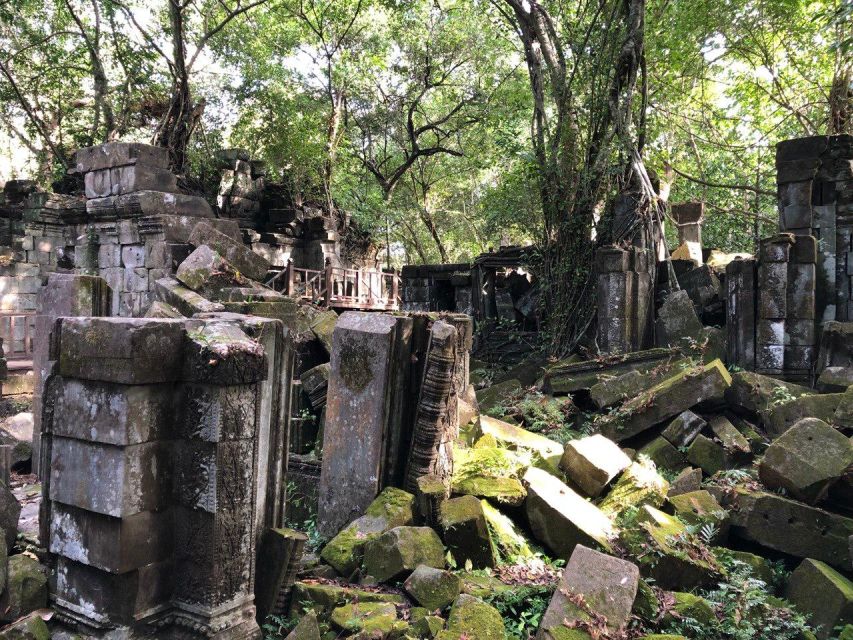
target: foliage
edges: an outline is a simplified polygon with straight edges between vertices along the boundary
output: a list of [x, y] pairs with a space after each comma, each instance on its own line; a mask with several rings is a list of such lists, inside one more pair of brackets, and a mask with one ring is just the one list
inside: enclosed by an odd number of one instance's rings
[[517, 586], [505, 591], [497, 591], [485, 600], [497, 609], [505, 621], [508, 639], [526, 640], [534, 635], [551, 599], [553, 587], [539, 585]]

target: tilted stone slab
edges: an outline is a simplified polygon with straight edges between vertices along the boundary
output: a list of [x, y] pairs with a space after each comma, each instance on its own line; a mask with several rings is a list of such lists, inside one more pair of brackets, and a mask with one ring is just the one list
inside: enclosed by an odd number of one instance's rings
[[658, 348], [624, 354], [616, 354], [590, 361], [558, 363], [545, 371], [543, 390], [553, 394], [567, 394], [589, 389], [604, 380], [635, 370], [646, 373], [662, 364], [681, 357], [681, 353], [678, 349]]
[[224, 234], [205, 222], [201, 222], [193, 229], [188, 242], [196, 247], [206, 245], [218, 253], [235, 267], [239, 271], [251, 280], [262, 281], [271, 267], [268, 261], [248, 248], [243, 244]]
[[817, 418], [804, 418], [796, 423], [769, 446], [759, 465], [759, 477], [768, 490], [783, 488], [796, 499], [813, 504], [824, 498], [831, 485], [841, 477], [853, 462], [853, 441], [834, 428]]
[[576, 485], [589, 497], [598, 497], [607, 485], [621, 472], [631, 464], [630, 458], [612, 441], [599, 434], [570, 441], [566, 443], [560, 465], [572, 482]]
[[596, 407], [603, 408], [627, 400], [652, 387], [690, 365], [690, 360], [677, 360], [671, 363], [665, 363], [647, 372], [631, 371], [611, 379], [604, 380], [594, 385], [590, 390], [590, 398]]
[[197, 313], [209, 313], [225, 311], [226, 307], [222, 303], [210, 301], [200, 294], [184, 286], [174, 278], [168, 277], [156, 280], [152, 288], [154, 294], [158, 300], [173, 307], [186, 316], [191, 316]]
[[[629, 620], [639, 583], [639, 569], [634, 564], [588, 548], [578, 544], [572, 554], [541, 622], [536, 636], [536, 640], [558, 640], [563, 637], [560, 630], [566, 631], [565, 622], [589, 621], [591, 613], [605, 617], [607, 629], [613, 631], [621, 630]], [[582, 598], [584, 604], [583, 608], [571, 597]]]
[[391, 363], [393, 358], [396, 320], [390, 315], [348, 312], [341, 316], [334, 331], [330, 378], [328, 385], [322, 473], [320, 486], [318, 524], [323, 535], [334, 535], [345, 525], [364, 513], [379, 491], [388, 416]]
[[773, 405], [779, 404], [787, 400], [815, 394], [813, 389], [749, 371], [739, 371], [732, 374], [732, 383], [725, 393], [725, 400], [733, 408], [749, 414], [758, 414], [769, 409]]
[[610, 539], [616, 534], [613, 525], [606, 515], [554, 476], [543, 470], [535, 468], [529, 468], [524, 477], [524, 482], [528, 489], [528, 496], [525, 502], [525, 509], [534, 537], [550, 549], [552, 553], [562, 558], [568, 558], [578, 544], [610, 548]]
[[762, 422], [768, 434], [773, 438], [779, 437], [800, 420], [808, 417], [817, 418], [832, 425], [837, 408], [844, 397], [844, 393], [835, 393], [803, 396], [799, 398], [778, 404], [761, 413]]
[[194, 291], [206, 293], [215, 297], [223, 288], [245, 285], [249, 283], [237, 270], [232, 264], [205, 244], [196, 248], [179, 266], [175, 274], [175, 278]]
[[685, 289], [671, 292], [659, 310], [656, 322], [656, 338], [659, 346], [683, 344], [685, 341], [696, 340], [701, 332], [703, 327], [696, 313], [692, 300]]
[[809, 615], [809, 624], [817, 629], [815, 635], [821, 640], [834, 637], [836, 627], [853, 622], [853, 582], [823, 562], [811, 559], [805, 559], [790, 576], [786, 589], [785, 597], [801, 612]]
[[683, 412], [674, 418], [661, 433], [661, 436], [674, 446], [679, 448], [689, 446], [707, 425], [706, 421], [691, 411], [688, 410]]
[[716, 360], [709, 364], [688, 369], [666, 380], [622, 405], [619, 410], [602, 423], [600, 430], [602, 434], [618, 442], [625, 440], [706, 400], [721, 399], [731, 382], [731, 377], [720, 360]]
[[185, 326], [182, 320], [114, 318], [62, 318], [60, 322], [60, 351], [59, 366], [60, 374], [67, 377], [131, 384], [141, 384], [176, 381], [181, 374]]
[[730, 512], [732, 517], [732, 533], [742, 538], [793, 556], [821, 560], [842, 570], [849, 570], [851, 562], [849, 544], [849, 539], [853, 534], [853, 519], [838, 515], [773, 494], [762, 492], [751, 492], [742, 490], [737, 493], [734, 509]]

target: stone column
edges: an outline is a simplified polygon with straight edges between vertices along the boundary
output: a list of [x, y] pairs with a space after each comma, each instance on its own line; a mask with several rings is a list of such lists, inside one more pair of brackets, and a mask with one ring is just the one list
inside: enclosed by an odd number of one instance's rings
[[817, 356], [816, 305], [816, 275], [817, 243], [812, 235], [795, 235], [787, 269], [788, 273], [785, 330], [785, 355], [784, 366], [786, 379], [810, 383]]
[[791, 249], [794, 244], [794, 236], [790, 234], [779, 234], [761, 241], [758, 271], [758, 314], [756, 332], [756, 371], [768, 375], [782, 375], [784, 370], [785, 352], [785, 323], [787, 315], [788, 293], [788, 265]]
[[69, 274], [52, 273], [48, 277], [47, 285], [41, 289], [37, 299], [37, 315], [35, 319], [35, 330], [33, 360], [34, 385], [33, 400], [34, 427], [33, 434], [33, 473], [41, 475], [40, 443], [42, 400], [45, 380], [51, 375], [55, 362], [49, 358], [51, 331], [57, 318], [61, 316], [90, 316], [95, 317], [111, 315], [111, 291], [105, 280], [99, 277]]
[[696, 243], [701, 250], [702, 242], [701, 227], [704, 216], [704, 202], [687, 202], [685, 203], [673, 204], [671, 208], [671, 214], [674, 219], [677, 226], [679, 245], [690, 243]]
[[631, 304], [633, 284], [633, 272], [629, 271], [629, 252], [617, 247], [603, 247], [596, 252], [596, 268], [598, 275], [597, 302], [598, 324], [598, 346], [602, 353], [632, 352], [631, 339], [634, 329], [631, 324], [632, 312]]
[[731, 365], [736, 365], [745, 370], [754, 370], [756, 362], [756, 294], [757, 262], [753, 259], [736, 259], [726, 266], [726, 300], [727, 362]]

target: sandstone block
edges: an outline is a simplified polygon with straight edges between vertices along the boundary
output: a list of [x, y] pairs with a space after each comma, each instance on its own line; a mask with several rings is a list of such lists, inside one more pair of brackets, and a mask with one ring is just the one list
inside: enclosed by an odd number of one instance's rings
[[571, 480], [588, 496], [593, 498], [598, 497], [607, 485], [620, 473], [630, 465], [631, 461], [614, 442], [599, 434], [571, 441], [566, 443], [560, 465]]

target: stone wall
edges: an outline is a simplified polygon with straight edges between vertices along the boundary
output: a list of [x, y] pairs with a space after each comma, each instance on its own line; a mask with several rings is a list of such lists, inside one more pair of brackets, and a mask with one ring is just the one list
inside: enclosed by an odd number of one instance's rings
[[50, 341], [57, 372], [46, 380], [42, 430], [42, 454], [50, 471], [43, 480], [42, 538], [46, 541], [55, 575], [50, 594], [61, 621], [85, 630], [140, 627], [145, 622], [161, 629], [157, 637], [181, 629], [185, 637], [260, 638], [254, 607], [255, 547], [265, 530], [280, 526], [286, 433], [270, 403], [283, 379], [280, 368], [287, 345], [279, 323], [232, 314], [212, 315], [201, 320], [96, 318], [59, 318]]

